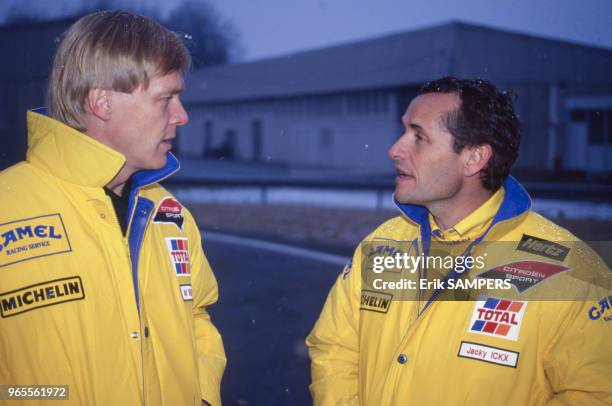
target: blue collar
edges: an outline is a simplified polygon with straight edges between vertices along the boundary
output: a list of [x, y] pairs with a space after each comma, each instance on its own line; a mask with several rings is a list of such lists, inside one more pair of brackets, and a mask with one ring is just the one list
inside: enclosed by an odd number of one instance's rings
[[[503, 184], [505, 191], [504, 199], [489, 228], [500, 222], [519, 216], [531, 208], [531, 199], [528, 193], [518, 181], [510, 175]], [[429, 234], [429, 212], [424, 206], [399, 203], [394, 197], [394, 202], [401, 212], [411, 220], [419, 225], [422, 231], [422, 237]], [[425, 229], [428, 233], [424, 233]]]

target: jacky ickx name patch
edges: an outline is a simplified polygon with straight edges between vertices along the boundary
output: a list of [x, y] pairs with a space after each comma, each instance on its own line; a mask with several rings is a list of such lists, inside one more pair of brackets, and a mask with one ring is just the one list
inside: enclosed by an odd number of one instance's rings
[[519, 353], [512, 351], [499, 348], [471, 342], [462, 341], [459, 349], [458, 356], [464, 358], [469, 358], [486, 362], [499, 365], [516, 368], [518, 363]]

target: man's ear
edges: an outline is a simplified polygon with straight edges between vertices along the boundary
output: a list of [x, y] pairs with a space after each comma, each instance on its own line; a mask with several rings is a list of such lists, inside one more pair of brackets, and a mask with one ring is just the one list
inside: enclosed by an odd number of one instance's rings
[[492, 157], [493, 153], [492, 148], [489, 144], [483, 144], [479, 145], [465, 148], [464, 152], [466, 156], [464, 167], [464, 176], [471, 177], [480, 173], [486, 166]]
[[89, 92], [85, 100], [86, 108], [91, 114], [104, 121], [108, 121], [110, 119], [112, 111], [111, 96], [111, 92], [105, 89], [93, 88]]

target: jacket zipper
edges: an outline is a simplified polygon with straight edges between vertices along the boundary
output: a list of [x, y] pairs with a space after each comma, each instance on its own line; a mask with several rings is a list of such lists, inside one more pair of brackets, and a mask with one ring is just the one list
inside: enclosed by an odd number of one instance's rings
[[[111, 199], [112, 214], [112, 218], [113, 218], [118, 231], [121, 235], [123, 244], [130, 269], [132, 268], [131, 252], [130, 251], [128, 238], [131, 227], [131, 221], [136, 205], [133, 205], [132, 209], [132, 213], [130, 213], [130, 222], [128, 223], [125, 235], [124, 235], [113, 204]], [[146, 406], [145, 376], [145, 372], [144, 357], [142, 345], [143, 338], [142, 334], [142, 330], [140, 324], [140, 312], [138, 312], [139, 324], [139, 336], [141, 344], [140, 346], [141, 352], [141, 368], [142, 372], [141, 379], [141, 386], [143, 397], [143, 401], [142, 405]], [[137, 296], [140, 298], [140, 295]]]

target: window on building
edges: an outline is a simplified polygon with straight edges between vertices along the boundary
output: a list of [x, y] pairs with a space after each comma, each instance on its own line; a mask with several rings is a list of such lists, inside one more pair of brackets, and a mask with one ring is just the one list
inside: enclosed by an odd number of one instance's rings
[[205, 157], [210, 156], [211, 156], [211, 152], [213, 148], [213, 125], [212, 121], [208, 120], [204, 123], [204, 146], [202, 155]]
[[570, 113], [571, 121], [576, 122], [585, 122], [587, 118], [587, 113], [583, 110], [572, 110]]
[[604, 140], [604, 122], [605, 116], [602, 111], [589, 111], [588, 136], [589, 144], [596, 145], [603, 144]]
[[375, 114], [386, 113], [388, 110], [388, 105], [387, 94], [384, 92], [363, 92], [361, 93], [355, 93], [347, 96], [347, 109], [348, 113], [357, 115], [362, 114]]
[[252, 146], [252, 157], [253, 161], [261, 161], [262, 157], [262, 145], [263, 141], [262, 137], [262, 124], [260, 119], [256, 119], [251, 122]]
[[232, 129], [225, 130], [224, 139], [219, 149], [220, 156], [226, 159], [234, 159], [235, 157], [236, 137], [237, 139], [236, 132]]
[[606, 125], [607, 131], [607, 141], [608, 145], [612, 145], [612, 110], [608, 110], [610, 111], [606, 111], [606, 117], [607, 127]]
[[343, 112], [343, 101], [342, 97], [338, 96], [326, 96], [322, 97], [319, 97], [313, 100], [314, 113], [318, 115], [341, 115]]

